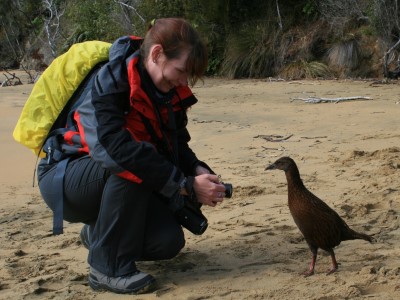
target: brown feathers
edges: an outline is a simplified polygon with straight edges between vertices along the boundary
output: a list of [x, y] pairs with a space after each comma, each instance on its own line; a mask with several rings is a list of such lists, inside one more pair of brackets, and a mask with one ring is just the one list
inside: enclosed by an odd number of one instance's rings
[[333, 249], [343, 241], [347, 240], [362, 239], [372, 243], [372, 237], [363, 233], [359, 233], [351, 229], [339, 215], [324, 202], [308, 190], [304, 185], [301, 179], [299, 171], [294, 161], [289, 157], [282, 157], [266, 168], [266, 170], [271, 170], [278, 169], [284, 171], [287, 179], [288, 187], [288, 201], [289, 209], [294, 220], [299, 229], [302, 233], [313, 255], [309, 270], [303, 274], [307, 276], [314, 274], [314, 270], [318, 248], [320, 248], [330, 253], [332, 261], [332, 267], [327, 274], [330, 274], [336, 271], [338, 267]]

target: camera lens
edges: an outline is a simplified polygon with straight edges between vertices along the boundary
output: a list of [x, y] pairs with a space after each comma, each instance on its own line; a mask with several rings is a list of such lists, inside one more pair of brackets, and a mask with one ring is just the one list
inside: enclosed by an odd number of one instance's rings
[[232, 184], [226, 183], [222, 184], [224, 185], [226, 190], [225, 191], [225, 196], [226, 198], [230, 198], [232, 197], [233, 189]]

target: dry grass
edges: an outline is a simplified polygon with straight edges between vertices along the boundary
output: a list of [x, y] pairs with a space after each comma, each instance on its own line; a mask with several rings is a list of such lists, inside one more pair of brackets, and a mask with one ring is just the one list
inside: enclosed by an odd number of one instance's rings
[[277, 33], [273, 28], [271, 24], [261, 22], [253, 24], [245, 24], [234, 34], [233, 34], [228, 38], [224, 62], [221, 71], [222, 74], [230, 78], [245, 78], [250, 77], [257, 78], [273, 76], [274, 75], [275, 45]]
[[278, 75], [283, 78], [290, 80], [304, 79], [327, 78], [332, 77], [332, 73], [327, 65], [323, 63], [315, 61], [307, 62], [302, 60], [300, 61], [291, 63], [284, 67]]
[[335, 68], [340, 69], [348, 69], [352, 70], [358, 67], [360, 63], [361, 55], [359, 40], [356, 35], [351, 35], [350, 37], [333, 45], [328, 51], [327, 57], [329, 65]]

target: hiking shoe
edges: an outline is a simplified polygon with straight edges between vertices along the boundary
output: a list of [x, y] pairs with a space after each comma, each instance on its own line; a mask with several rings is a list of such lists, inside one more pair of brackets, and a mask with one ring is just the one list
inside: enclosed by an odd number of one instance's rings
[[82, 244], [85, 248], [89, 250], [90, 246], [90, 229], [89, 225], [85, 224], [82, 228], [80, 234], [80, 239]]
[[154, 277], [148, 274], [138, 271], [129, 275], [117, 277], [110, 277], [103, 274], [91, 267], [89, 277], [89, 284], [92, 289], [97, 290], [104, 290], [111, 291], [116, 293], [125, 294], [136, 294], [143, 293], [149, 291], [155, 281]]

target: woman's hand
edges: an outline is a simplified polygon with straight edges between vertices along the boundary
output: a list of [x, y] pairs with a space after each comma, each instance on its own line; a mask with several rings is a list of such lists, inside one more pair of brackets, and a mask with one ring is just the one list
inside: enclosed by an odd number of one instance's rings
[[220, 202], [222, 202], [225, 195], [225, 186], [219, 182], [219, 179], [217, 175], [206, 173], [207, 174], [202, 174], [195, 177], [194, 180], [193, 186], [198, 202], [207, 205], [214, 207]]

